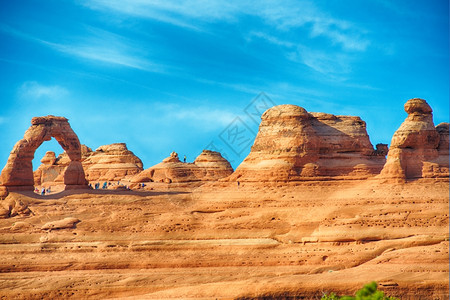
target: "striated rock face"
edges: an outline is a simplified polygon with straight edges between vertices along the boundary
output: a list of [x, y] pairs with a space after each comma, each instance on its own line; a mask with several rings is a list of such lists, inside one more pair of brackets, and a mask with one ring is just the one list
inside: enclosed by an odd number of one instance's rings
[[230, 178], [231, 180], [254, 181], [281, 181], [331, 178], [329, 177], [364, 178], [379, 173], [385, 162], [385, 149], [381, 144], [378, 151], [374, 150], [366, 131], [366, 124], [359, 117], [345, 116], [339, 116], [323, 113], [308, 113], [304, 108], [293, 105], [280, 105], [269, 109], [262, 115], [260, 128], [250, 153]]
[[[82, 145], [82, 155], [81, 164], [84, 169], [88, 181], [115, 181], [120, 180], [129, 175], [134, 175], [139, 173], [143, 170], [143, 166], [142, 162], [132, 151], [128, 150], [125, 143], [116, 143], [114, 144], [101, 146], [94, 151], [85, 145]], [[50, 166], [47, 156], [48, 152], [41, 162], [44, 163], [35, 172], [35, 181], [37, 185], [45, 182], [53, 182], [57, 183], [63, 181], [63, 175], [61, 172], [68, 164], [70, 160], [66, 152], [63, 152]]]
[[[25, 133], [24, 138], [16, 143], [1, 174], [1, 184], [2, 186], [1, 193], [4, 197], [9, 191], [20, 190], [34, 190], [34, 179], [32, 167], [32, 161], [36, 149], [45, 141], [47, 141], [54, 137], [66, 152], [69, 158], [68, 166], [64, 171], [63, 181], [66, 186], [86, 186], [86, 181], [84, 175], [83, 169], [79, 167], [81, 158], [81, 148], [79, 140], [77, 136], [73, 131], [67, 119], [63, 117], [48, 116], [44, 117], [36, 117], [31, 120], [32, 125]], [[44, 160], [48, 164], [52, 158], [50, 153]]]
[[[49, 202], [19, 194], [10, 195], [7, 201], [0, 201], [0, 257], [1, 299], [277, 299], [320, 299], [325, 292], [351, 296], [366, 283], [376, 281], [385, 294], [400, 299], [436, 300], [449, 298], [449, 185], [447, 181], [421, 179], [407, 184], [376, 181], [340, 180], [281, 184], [273, 182], [264, 184], [244, 182], [238, 187], [235, 182], [213, 182], [197, 187], [182, 185], [172, 188], [162, 184], [153, 184], [152, 192], [104, 192], [88, 190], [82, 194], [69, 191]], [[10, 218], [2, 216], [2, 204], [15, 208], [3, 210]]]
[[143, 163], [132, 151], [128, 150], [125, 143], [116, 143], [109, 145], [101, 146], [87, 156], [82, 162], [84, 169], [85, 167], [86, 176], [89, 181], [114, 181], [123, 179], [125, 176], [139, 174], [143, 169]]
[[204, 150], [195, 160], [194, 163], [184, 163], [180, 161], [176, 152], [172, 152], [170, 156], [166, 158], [160, 163], [138, 174], [130, 180], [135, 183], [144, 182], [164, 182], [168, 183], [175, 182], [213, 181], [226, 177], [233, 173], [233, 170], [229, 162], [218, 152], [208, 150]]
[[435, 127], [433, 122], [432, 109], [425, 100], [416, 98], [406, 101], [404, 108], [409, 115], [394, 134], [391, 143], [391, 147], [388, 154], [387, 161], [380, 175], [381, 178], [413, 179], [418, 178], [449, 177], [449, 157], [448, 142], [449, 131], [448, 123], [442, 123]]
[[229, 162], [218, 152], [209, 150], [203, 150], [201, 154], [194, 160], [194, 164], [200, 169], [197, 172], [197, 177], [202, 178], [202, 180], [216, 180], [227, 177], [233, 173], [233, 169]]
[[[68, 163], [62, 165], [58, 164], [58, 165], [55, 164], [57, 160], [55, 153], [52, 151], [47, 151], [43, 158], [41, 160], [41, 164], [34, 173], [34, 179], [35, 185], [40, 185], [46, 182], [56, 182], [62, 183], [62, 176], [60, 176], [68, 165]], [[70, 163], [70, 159], [69, 160]]]

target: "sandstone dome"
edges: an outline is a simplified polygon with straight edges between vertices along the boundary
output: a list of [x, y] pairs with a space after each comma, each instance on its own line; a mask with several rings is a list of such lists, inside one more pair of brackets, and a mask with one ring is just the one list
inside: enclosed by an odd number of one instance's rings
[[283, 104], [285, 105], [280, 105], [270, 108], [264, 112], [261, 118], [263, 120], [271, 119], [276, 118], [309, 118], [310, 116], [308, 112], [303, 108], [299, 106], [295, 105], [287, 104]]
[[416, 113], [424, 114], [428, 114], [432, 113], [432, 110], [428, 103], [423, 99], [418, 98], [414, 98], [407, 101], [404, 106], [405, 111], [409, 114]]

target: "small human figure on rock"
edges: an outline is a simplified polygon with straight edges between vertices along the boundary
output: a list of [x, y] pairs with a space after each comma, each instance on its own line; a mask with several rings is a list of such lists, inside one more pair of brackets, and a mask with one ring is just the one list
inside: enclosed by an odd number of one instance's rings
[[107, 187], [107, 182], [104, 182], [103, 187], [102, 185], [102, 189], [106, 189]]
[[45, 188], [43, 187], [42, 186], [41, 195], [45, 195]]
[[186, 155], [184, 155], [184, 163], [186, 163]]

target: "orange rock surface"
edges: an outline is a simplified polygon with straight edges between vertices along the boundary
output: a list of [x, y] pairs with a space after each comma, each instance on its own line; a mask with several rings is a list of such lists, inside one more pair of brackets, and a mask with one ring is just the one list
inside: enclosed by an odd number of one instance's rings
[[[449, 184], [448, 175], [449, 137], [448, 122], [434, 126], [430, 107], [422, 99], [411, 99], [404, 106], [409, 116], [394, 135], [386, 163], [383, 168], [387, 146], [380, 145], [374, 150], [365, 129], [365, 123], [359, 118], [308, 112], [301, 107], [290, 105], [277, 106], [265, 112], [255, 142], [249, 155], [233, 174], [228, 162], [217, 152], [204, 150], [193, 163], [182, 163], [175, 151], [161, 163], [128, 178], [140, 189], [129, 190], [123, 186], [94, 190], [63, 190], [42, 196], [26, 190], [11, 191], [0, 203], [0, 298], [11, 299], [116, 299], [319, 299], [325, 293], [352, 294], [366, 283], [376, 281], [385, 294], [403, 299], [449, 299]], [[91, 162], [112, 166], [122, 158], [123, 146], [114, 144]], [[12, 174], [22, 174], [21, 166], [8, 159], [6, 170]], [[47, 153], [42, 160], [44, 169], [55, 165], [55, 154]], [[51, 122], [68, 120], [39, 118], [37, 124]], [[68, 167], [83, 167], [79, 159]], [[70, 171], [80, 175], [83, 169]]]
[[143, 163], [132, 151], [128, 150], [125, 143], [117, 143], [109, 145], [101, 146], [87, 156], [82, 162], [86, 172], [86, 176], [89, 181], [115, 181], [120, 180], [127, 176], [137, 174], [143, 170]]
[[293, 105], [280, 105], [269, 109], [262, 115], [259, 130], [250, 153], [231, 176], [229, 180], [250, 181], [278, 181], [336, 179], [351, 178], [355, 179], [367, 178], [379, 173], [385, 162], [385, 156], [374, 150], [366, 130], [366, 124], [359, 117], [343, 116], [321, 113], [308, 113], [304, 108]]
[[24, 190], [34, 190], [34, 178], [32, 166], [32, 161], [36, 149], [45, 141], [47, 141], [54, 137], [66, 152], [69, 158], [67, 166], [63, 172], [63, 182], [68, 188], [81, 187], [86, 187], [85, 175], [81, 163], [81, 146], [78, 138], [70, 126], [67, 119], [63, 117], [48, 116], [44, 117], [36, 117], [31, 120], [31, 126], [25, 133], [23, 138], [16, 143], [0, 176], [0, 184], [2, 188], [0, 191], [0, 196], [6, 196], [9, 191]]
[[176, 184], [154, 183], [151, 190], [133, 191], [93, 190], [87, 193], [64, 192], [58, 195], [39, 196], [32, 193], [10, 194], [6, 201], [19, 201], [30, 210], [10, 218], [0, 219], [0, 297], [19, 299], [91, 298], [152, 299], [282, 299], [289, 297], [319, 298], [325, 291], [351, 295], [364, 284], [375, 279], [386, 294], [406, 299], [448, 299], [449, 260], [448, 183], [431, 179], [422, 179], [403, 184], [383, 183], [376, 180], [358, 181], [311, 181], [292, 184], [222, 183], [209, 183], [197, 188]]
[[[85, 145], [82, 145], [82, 156], [81, 161], [85, 174], [87, 180], [91, 182], [106, 181], [116, 181], [121, 180], [127, 176], [131, 176], [140, 173], [143, 169], [142, 161], [131, 151], [127, 147], [125, 143], [116, 143], [114, 144], [101, 146], [94, 151]], [[56, 155], [52, 152], [47, 152], [43, 159], [41, 160], [42, 164], [34, 173], [35, 177], [35, 184], [40, 185], [46, 183], [46, 185], [53, 185], [62, 182], [62, 172], [71, 161], [65, 151], [55, 159], [50, 159]]]
[[402, 179], [421, 178], [440, 177], [449, 178], [449, 165], [448, 138], [449, 134], [448, 123], [443, 123], [436, 127], [433, 122], [432, 109], [425, 100], [416, 98], [407, 101], [404, 107], [408, 116], [397, 131], [395, 132], [391, 142], [391, 147], [389, 151], [387, 161], [380, 175], [383, 178], [397, 178]]
[[207, 150], [203, 150], [203, 152], [197, 157], [193, 163], [186, 163], [179, 160], [177, 153], [172, 152], [170, 156], [166, 158], [160, 163], [147, 169], [133, 177], [130, 180], [135, 183], [146, 182], [164, 182], [169, 183], [173, 182], [177, 183], [181, 182], [214, 181], [228, 176], [232, 174], [233, 170], [229, 162], [218, 152]]

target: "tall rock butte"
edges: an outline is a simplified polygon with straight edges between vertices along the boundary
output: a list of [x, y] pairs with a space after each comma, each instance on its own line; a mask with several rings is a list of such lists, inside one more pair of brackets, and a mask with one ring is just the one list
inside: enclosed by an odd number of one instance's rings
[[242, 181], [277, 181], [337, 179], [361, 179], [378, 174], [384, 165], [387, 145], [377, 145], [378, 150], [374, 150], [366, 130], [366, 123], [358, 117], [348, 116], [339, 116], [323, 113], [308, 113], [304, 108], [293, 105], [280, 105], [268, 109], [262, 116], [258, 134], [249, 154], [228, 179]]
[[81, 161], [81, 146], [78, 138], [70, 126], [67, 119], [63, 117], [50, 116], [43, 117], [34, 117], [31, 121], [31, 127], [24, 133], [24, 138], [18, 141], [13, 148], [6, 164], [0, 176], [1, 185], [0, 196], [6, 196], [10, 191], [25, 190], [34, 190], [34, 180], [32, 164], [35, 151], [44, 141], [49, 141], [53, 137], [55, 138], [68, 155], [69, 161], [63, 172], [63, 182], [69, 190], [71, 188], [85, 187], [87, 183]]
[[393, 136], [386, 163], [379, 177], [381, 178], [406, 179], [449, 177], [449, 123], [442, 123], [435, 127], [433, 122], [432, 109], [425, 100], [417, 98], [408, 100], [405, 104], [404, 108], [408, 116]]
[[[87, 180], [91, 182], [100, 181], [114, 181], [121, 180], [127, 176], [131, 176], [140, 173], [143, 169], [143, 163], [133, 152], [128, 149], [125, 143], [116, 143], [102, 146], [93, 151], [88, 147], [82, 144], [82, 165], [85, 171]], [[47, 152], [43, 159], [41, 160], [42, 164], [34, 173], [35, 177], [35, 182], [38, 186], [43, 183], [57, 183], [61, 182], [61, 172], [70, 161], [66, 151], [54, 159], [52, 158], [56, 155], [52, 152]]]
[[215, 181], [228, 176], [234, 172], [229, 162], [218, 152], [207, 150], [203, 150], [203, 152], [197, 157], [193, 163], [185, 163], [180, 161], [176, 152], [172, 152], [170, 156], [166, 158], [160, 163], [147, 169], [133, 177], [130, 180], [135, 183], [144, 182], [161, 182], [172, 183], [203, 181]]

